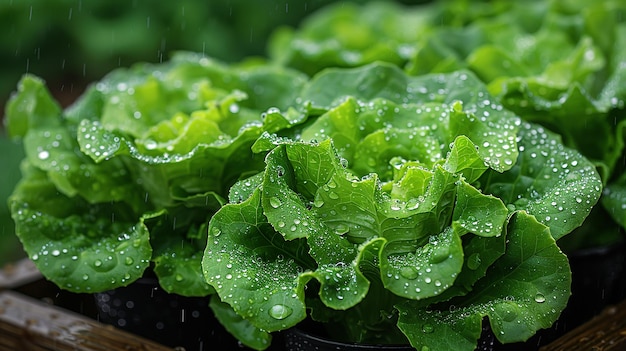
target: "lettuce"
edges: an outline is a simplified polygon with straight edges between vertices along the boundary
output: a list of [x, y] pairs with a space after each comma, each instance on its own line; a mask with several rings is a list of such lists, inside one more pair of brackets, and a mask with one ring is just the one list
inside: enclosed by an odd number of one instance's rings
[[[595, 163], [607, 188], [607, 198], [596, 211], [601, 212], [596, 218], [614, 217], [613, 226], [603, 231], [604, 243], [624, 239], [616, 234], [625, 221], [622, 199], [626, 198], [623, 179], [624, 131], [626, 124], [624, 117], [626, 50], [626, 8], [621, 1], [603, 1], [590, 6], [586, 1], [529, 1], [522, 3], [503, 1], [488, 2], [459, 0], [434, 2], [416, 6], [405, 6], [371, 3], [358, 6], [334, 6], [313, 15], [297, 29], [275, 36], [269, 46], [275, 60], [310, 74], [332, 66], [353, 67], [377, 61], [385, 61], [396, 65], [409, 74], [415, 76], [432, 73], [449, 73], [464, 69], [470, 70], [486, 84], [490, 94], [506, 108], [529, 122], [538, 123], [561, 136], [565, 145], [577, 150]], [[374, 43], [389, 43], [397, 53], [407, 53], [402, 59], [383, 52], [376, 52]], [[588, 241], [583, 246], [593, 245], [597, 236], [588, 231], [578, 231], [577, 236], [587, 236], [576, 241]], [[410, 22], [409, 31], [375, 30], [379, 28], [392, 28]], [[367, 32], [361, 28], [369, 29], [369, 41], [361, 46], [358, 34]], [[380, 8], [384, 9], [380, 17], [367, 15]], [[602, 223], [590, 223], [590, 226], [606, 226]], [[565, 246], [575, 246], [569, 238]], [[360, 58], [352, 62], [341, 58]]]
[[[246, 343], [264, 349], [274, 332], [294, 326], [307, 317], [307, 307], [314, 319], [327, 323], [336, 337], [358, 342], [395, 343], [408, 341], [416, 348], [473, 350], [480, 335], [483, 316], [488, 318], [497, 338], [504, 343], [523, 341], [554, 322], [568, 301], [571, 278], [568, 261], [555, 242], [580, 225], [600, 196], [603, 184], [593, 164], [579, 153], [564, 146], [559, 137], [539, 125], [521, 121], [491, 98], [485, 86], [469, 71], [410, 77], [391, 64], [377, 63], [354, 69], [329, 69], [311, 79], [303, 88], [300, 96], [309, 117], [297, 129], [262, 134], [251, 149], [265, 155], [265, 170], [232, 186], [230, 200], [209, 221], [207, 245], [202, 262], [203, 273], [223, 303], [233, 309], [215, 312], [238, 322], [229, 329]], [[244, 331], [256, 328], [253, 338]]]
[[7, 107], [7, 127], [10, 135], [23, 141], [26, 157], [22, 165], [22, 179], [9, 199], [17, 234], [29, 256], [45, 276], [61, 287], [76, 292], [95, 292], [127, 285], [139, 278], [151, 263], [164, 289], [182, 295], [203, 296], [214, 292], [201, 276], [200, 263], [206, 240], [206, 224], [211, 216], [226, 200], [230, 186], [240, 178], [264, 169], [263, 156], [252, 154], [250, 147], [261, 134], [291, 124], [289, 120], [273, 118], [263, 120], [263, 112], [269, 109], [287, 108], [305, 81], [304, 76], [296, 72], [263, 65], [231, 67], [196, 54], [180, 53], [169, 62], [157, 65], [139, 64], [129, 69], [118, 69], [91, 86], [74, 105], [63, 111], [51, 97], [41, 80], [31, 75], [24, 76]]
[[392, 2], [373, 2], [363, 6], [352, 3], [344, 3], [325, 7], [302, 21], [300, 31], [289, 27], [282, 27], [275, 31], [270, 38], [267, 49], [271, 59], [281, 64], [296, 68], [310, 75], [314, 74], [327, 67], [355, 67], [375, 61], [382, 60], [402, 66], [407, 63], [415, 50], [413, 43], [419, 38], [420, 33], [436, 23], [437, 11], [433, 8], [412, 8]]
[[[601, 197], [606, 208], [620, 206], [624, 198], [624, 178], [608, 181], [607, 174], [618, 171], [619, 134], [605, 134], [611, 153], [600, 147], [603, 158], [590, 160], [573, 145], [567, 132], [559, 134], [515, 107], [516, 96], [502, 94], [498, 66], [467, 61], [476, 53], [473, 46], [497, 42], [501, 14], [514, 18], [507, 3], [457, 13], [454, 9], [467, 3], [455, 1], [414, 12], [400, 6], [376, 4], [369, 13], [351, 5], [308, 22], [310, 26], [329, 30], [276, 34], [285, 52], [275, 52], [275, 62], [251, 61], [230, 66], [198, 54], [178, 53], [168, 62], [117, 69], [89, 87], [75, 104], [64, 110], [53, 100], [41, 79], [25, 74], [7, 107], [7, 131], [23, 143], [22, 177], [9, 200], [17, 234], [27, 253], [44, 275], [62, 288], [81, 293], [107, 290], [133, 283], [150, 266], [166, 291], [187, 296], [207, 296], [218, 320], [246, 345], [259, 350], [269, 347], [273, 333], [295, 326], [308, 317], [325, 323], [336, 338], [356, 342], [409, 343], [416, 348], [474, 350], [485, 321], [502, 343], [521, 342], [555, 322], [570, 296], [571, 273], [567, 259], [556, 243], [581, 226]], [[569, 50], [549, 52], [550, 59], [564, 53], [573, 55], [546, 72], [518, 69], [534, 79], [520, 85], [533, 87], [559, 72], [571, 74], [557, 81], [579, 98], [607, 59], [584, 57], [587, 51], [600, 54], [612, 46], [610, 40], [599, 46], [592, 35]], [[620, 68], [616, 61], [610, 61], [615, 68], [598, 95], [589, 100], [566, 99], [574, 111], [604, 116], [619, 112]], [[543, 6], [533, 1], [530, 12], [510, 22], [523, 29], [538, 31], [547, 19]], [[355, 41], [360, 32], [342, 24], [341, 17], [386, 19]], [[315, 47], [316, 35], [332, 35], [341, 32], [335, 39]], [[441, 33], [449, 33], [459, 47], [438, 43]], [[537, 106], [532, 111], [553, 117], [560, 112]], [[592, 27], [573, 23], [573, 33]], [[409, 22], [416, 32], [396, 30]], [[566, 40], [570, 37], [546, 35], [545, 40]], [[372, 40], [396, 33], [395, 40]], [[550, 29], [569, 22], [557, 18]], [[295, 66], [312, 75], [286, 68], [281, 65]], [[623, 215], [623, 208], [613, 213], [617, 222]], [[441, 61], [438, 53], [455, 52]], [[486, 54], [503, 51], [492, 47]]]

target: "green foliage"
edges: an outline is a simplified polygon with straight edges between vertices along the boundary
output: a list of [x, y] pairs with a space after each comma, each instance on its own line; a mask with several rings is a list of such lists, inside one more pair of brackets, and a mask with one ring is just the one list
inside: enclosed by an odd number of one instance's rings
[[[624, 240], [614, 233], [624, 228], [622, 191], [625, 147], [624, 130], [626, 126], [625, 112], [626, 42], [626, 8], [623, 2], [614, 0], [604, 1], [590, 5], [584, 1], [478, 1], [455, 0], [432, 2], [417, 6], [373, 2], [361, 5], [330, 6], [308, 18], [295, 29], [278, 31], [270, 42], [270, 53], [274, 60], [312, 74], [332, 67], [356, 67], [376, 61], [384, 61], [396, 65], [411, 75], [453, 72], [463, 69], [469, 69], [486, 84], [489, 92], [506, 108], [526, 120], [537, 123], [560, 135], [564, 144], [577, 150], [595, 163], [608, 190], [601, 211], [615, 219], [612, 226], [597, 222], [588, 224], [595, 227], [607, 227], [602, 233], [603, 241]], [[596, 241], [597, 231], [579, 230], [567, 246], [592, 246]], [[351, 80], [337, 84], [359, 84], [365, 77], [354, 76]]]
[[258, 331], [269, 332], [290, 328], [306, 317], [305, 308], [312, 308], [311, 317], [331, 323], [337, 334], [349, 340], [363, 342], [409, 342], [417, 348], [422, 346], [474, 350], [484, 315], [489, 318], [500, 342], [523, 341], [554, 322], [569, 298], [570, 273], [568, 262], [554, 241], [578, 227], [601, 195], [602, 184], [593, 164], [577, 152], [562, 145], [559, 137], [535, 124], [523, 122], [492, 101], [481, 82], [468, 72], [410, 77], [391, 65], [379, 63], [349, 70], [333, 69], [320, 74], [303, 87], [301, 98], [310, 114], [295, 139], [263, 133], [252, 148], [266, 154], [264, 171], [233, 186], [238, 193], [210, 219], [207, 245], [202, 264], [204, 274], [222, 300]]
[[[203, 296], [214, 292], [201, 275], [200, 262], [206, 242], [206, 223], [226, 200], [231, 185], [243, 176], [263, 170], [263, 156], [253, 154], [250, 148], [261, 133], [276, 127], [263, 124], [262, 113], [267, 109], [287, 106], [304, 82], [302, 74], [266, 65], [231, 67], [196, 54], [182, 53], [168, 63], [156, 65], [139, 64], [131, 68], [114, 71], [102, 80], [92, 85], [74, 105], [63, 111], [51, 97], [40, 79], [30, 75], [23, 76], [17, 93], [7, 105], [7, 128], [11, 136], [22, 140], [26, 156], [22, 166], [22, 178], [9, 199], [17, 234], [28, 254], [45, 276], [63, 288], [77, 292], [95, 292], [126, 285], [139, 278], [151, 262], [164, 290], [182, 295]], [[255, 89], [259, 81], [267, 82], [262, 90]]]
[[[330, 7], [307, 20], [299, 30], [280, 29], [269, 46], [272, 62], [252, 60], [228, 65], [200, 54], [179, 52], [168, 61], [116, 69], [90, 86], [75, 104], [63, 110], [38, 77], [26, 74], [7, 106], [7, 132], [23, 144], [22, 178], [8, 199], [17, 234], [29, 256], [48, 279], [73, 292], [96, 292], [130, 284], [151, 266], [165, 291], [188, 296], [209, 296], [216, 316], [235, 337], [256, 350], [270, 346], [272, 333], [292, 327], [309, 317], [327, 323], [337, 337], [356, 342], [409, 343], [416, 348], [474, 350], [485, 319], [502, 343], [523, 341], [554, 323], [568, 301], [571, 278], [568, 262], [557, 243], [581, 226], [598, 201], [624, 227], [626, 187], [619, 162], [624, 149], [623, 130], [624, 23], [618, 15], [625, 9], [616, 1], [609, 1], [581, 10], [582, 2], [484, 3], [458, 0], [411, 7], [386, 3]], [[600, 143], [587, 136], [590, 132], [602, 139]]]

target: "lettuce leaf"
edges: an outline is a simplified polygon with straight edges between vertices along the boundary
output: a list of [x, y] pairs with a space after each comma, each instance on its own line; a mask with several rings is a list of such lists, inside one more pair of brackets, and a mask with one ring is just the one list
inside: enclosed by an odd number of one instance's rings
[[304, 19], [297, 30], [287, 27], [280, 28], [273, 33], [269, 41], [268, 50], [270, 58], [277, 63], [298, 69], [310, 75], [314, 75], [323, 69], [329, 67], [355, 67], [381, 60], [401, 66], [406, 63], [414, 52], [413, 42], [418, 38], [420, 34], [436, 22], [437, 14], [436, 8], [414, 8], [391, 2], [373, 2], [367, 5], [361, 5], [350, 3], [327, 6], [314, 14]]
[[537, 330], [551, 326], [567, 303], [571, 278], [567, 258], [557, 247], [547, 227], [541, 224], [525, 212], [521, 211], [515, 213], [509, 224], [507, 235], [507, 249], [503, 256], [495, 263], [484, 279], [480, 280], [470, 294], [461, 298], [454, 299], [443, 305], [436, 305], [427, 309], [421, 313], [415, 313], [417, 303], [408, 301], [397, 306], [400, 312], [398, 326], [407, 336], [414, 348], [474, 350], [481, 333], [482, 317], [487, 316], [493, 331], [498, 340], [504, 343], [524, 341], [534, 335]]

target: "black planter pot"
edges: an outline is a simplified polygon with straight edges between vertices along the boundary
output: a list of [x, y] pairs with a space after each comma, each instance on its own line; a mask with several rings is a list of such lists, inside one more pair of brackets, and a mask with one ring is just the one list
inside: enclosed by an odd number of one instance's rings
[[372, 351], [376, 350], [380, 351], [384, 350], [395, 351], [413, 351], [414, 348], [404, 345], [380, 345], [358, 344], [340, 342], [327, 339], [300, 328], [293, 328], [284, 332], [285, 351], [332, 351], [340, 350], [351, 351]]
[[[335, 351], [339, 350], [352, 351], [416, 351], [411, 345], [383, 345], [361, 344], [349, 343], [337, 341], [327, 338], [322, 326], [313, 322], [309, 321], [304, 323], [302, 327], [296, 327], [283, 332], [283, 338], [285, 346], [285, 351]], [[480, 338], [477, 345], [476, 351], [494, 351], [499, 346], [491, 330], [487, 324], [485, 324]]]
[[141, 279], [126, 287], [95, 294], [96, 306], [98, 313], [98, 319], [102, 322], [155, 341], [167, 346], [182, 348], [187, 351], [220, 350], [244, 350], [245, 348], [221, 326], [211, 311], [208, 298], [192, 297], [185, 297], [168, 293], [161, 289], [156, 278], [148, 277]]

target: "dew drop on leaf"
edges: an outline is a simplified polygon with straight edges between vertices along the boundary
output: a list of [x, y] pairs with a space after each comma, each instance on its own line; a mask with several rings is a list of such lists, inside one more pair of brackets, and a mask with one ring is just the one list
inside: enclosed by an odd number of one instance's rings
[[239, 108], [240, 109], [238, 104], [234, 103], [229, 106], [229, 112], [230, 112], [234, 114], [239, 112]]
[[481, 261], [480, 254], [476, 253], [472, 253], [468, 258], [467, 263], [468, 268], [472, 270], [476, 270], [480, 265]]
[[50, 155], [49, 152], [44, 150], [44, 151], [39, 152], [38, 157], [40, 160], [44, 160], [48, 159]]
[[501, 304], [497, 305], [498, 314], [501, 316], [503, 321], [507, 322], [511, 322], [515, 320], [518, 316], [519, 314], [518, 307], [514, 303], [506, 302]]
[[430, 261], [435, 264], [440, 263], [446, 260], [449, 256], [449, 247], [447, 246], [439, 246], [434, 249], [431, 256]]
[[422, 327], [422, 332], [428, 334], [433, 333], [434, 329], [434, 327], [430, 324], [424, 324]]
[[292, 309], [288, 306], [280, 304], [279, 304], [272, 306], [268, 312], [271, 317], [280, 320], [284, 319], [288, 317], [292, 314]]
[[417, 270], [413, 267], [403, 267], [400, 272], [400, 275], [405, 278], [408, 279], [413, 280], [417, 278], [419, 274]]
[[285, 171], [283, 167], [282, 166], [278, 166], [277, 169], [277, 174], [280, 178], [281, 177], [284, 175]]
[[334, 231], [336, 235], [342, 235], [348, 232], [349, 231], [349, 227], [347, 225], [343, 224], [338, 224], [340, 225], [337, 225]]
[[274, 208], [276, 208], [280, 207], [282, 203], [280, 199], [276, 197], [271, 197], [269, 200], [270, 205]]
[[542, 303], [546, 301], [546, 299], [544, 295], [540, 293], [537, 293], [534, 299], [537, 303]]

